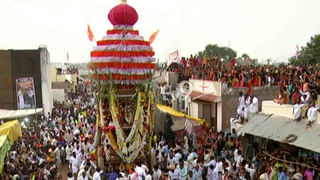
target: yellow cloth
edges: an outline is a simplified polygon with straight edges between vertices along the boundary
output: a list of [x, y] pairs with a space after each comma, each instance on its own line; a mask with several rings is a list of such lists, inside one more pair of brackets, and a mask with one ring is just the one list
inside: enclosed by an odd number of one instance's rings
[[21, 126], [18, 120], [14, 120], [5, 123], [0, 126], [0, 136], [4, 135], [8, 135], [9, 139], [10, 139], [10, 143], [13, 144], [18, 138], [22, 136], [22, 131]]
[[198, 123], [208, 125], [206, 121], [203, 119], [198, 118], [194, 117], [188, 115], [177, 111], [167, 106], [159, 104], [157, 104], [158, 109], [163, 112], [168, 113], [172, 116], [180, 118], [189, 118], [187, 119], [192, 120], [198, 122]]

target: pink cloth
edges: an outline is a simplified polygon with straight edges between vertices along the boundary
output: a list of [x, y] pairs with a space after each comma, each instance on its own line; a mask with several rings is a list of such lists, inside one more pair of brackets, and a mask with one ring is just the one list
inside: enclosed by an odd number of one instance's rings
[[306, 170], [304, 175], [307, 177], [307, 180], [312, 180], [313, 178], [313, 173], [311, 171], [307, 170]]

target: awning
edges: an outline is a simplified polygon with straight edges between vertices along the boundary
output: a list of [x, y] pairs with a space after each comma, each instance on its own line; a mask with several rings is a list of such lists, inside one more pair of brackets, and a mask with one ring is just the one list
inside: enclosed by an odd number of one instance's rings
[[[320, 153], [320, 124], [314, 123], [311, 128], [306, 129], [307, 121], [303, 120], [299, 122], [293, 120], [288, 118], [274, 115], [268, 115], [260, 113], [255, 116], [246, 124], [238, 130], [238, 133], [243, 134], [249, 134], [260, 137], [273, 140], [279, 142], [288, 144]], [[296, 140], [288, 142], [287, 139], [290, 136], [295, 136]]]
[[197, 98], [196, 99], [208, 102], [214, 103], [215, 101], [218, 97], [213, 95], [200, 93], [201, 92], [191, 91], [193, 92], [189, 95], [192, 99], [193, 101], [193, 98]]
[[10, 110], [0, 109], [0, 119], [13, 119], [27, 116], [35, 114], [43, 111], [43, 109], [42, 108], [39, 108], [35, 109], [31, 109], [15, 110]]
[[172, 116], [179, 118], [186, 118], [197, 122], [201, 124], [206, 123], [206, 125], [207, 125], [206, 121], [203, 119], [198, 118], [194, 117], [188, 115], [177, 111], [170, 107], [164, 105], [158, 104], [157, 105], [158, 109], [163, 112], [168, 113]]
[[[175, 131], [184, 130], [185, 129], [185, 125], [186, 119], [184, 118], [179, 118], [173, 117], [172, 120], [173, 120], [173, 124], [171, 128], [173, 130], [171, 131]], [[195, 121], [188, 121], [194, 126], [192, 127], [200, 126], [200, 123]]]
[[20, 123], [18, 120], [14, 120], [5, 123], [0, 126], [0, 136], [5, 135], [9, 136], [10, 142], [12, 145], [18, 138], [22, 136], [22, 131]]

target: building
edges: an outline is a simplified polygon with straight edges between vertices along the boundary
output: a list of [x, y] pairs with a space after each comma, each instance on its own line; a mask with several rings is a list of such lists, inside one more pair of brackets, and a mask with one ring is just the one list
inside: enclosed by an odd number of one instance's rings
[[[240, 91], [244, 93], [248, 92], [247, 88], [230, 88], [224, 87], [221, 82], [204, 80], [200, 80], [190, 79], [189, 81], [192, 85], [192, 92], [189, 96], [186, 104], [188, 107], [189, 111], [188, 113], [192, 116], [205, 119], [209, 125], [215, 127], [217, 131], [222, 131], [230, 128], [230, 118], [236, 117], [237, 113], [238, 99]], [[278, 96], [279, 89], [278, 85], [273, 87], [253, 87], [253, 94], [258, 98], [260, 107], [263, 100], [271, 100]]]
[[71, 66], [68, 66], [64, 64], [56, 63], [52, 63], [50, 67], [51, 79], [52, 84], [52, 88], [53, 100], [56, 101], [62, 102], [66, 100], [66, 98], [68, 90], [74, 92], [76, 86], [78, 82], [78, 77], [79, 77], [77, 69]]
[[222, 103], [221, 99], [222, 93], [222, 89], [221, 82], [212, 81], [204, 80], [200, 80], [190, 79], [189, 81], [192, 85], [192, 91], [188, 98], [187, 107], [188, 105], [188, 113], [192, 116], [205, 119], [211, 128], [213, 126], [217, 128], [218, 131], [221, 131], [223, 128], [222, 124], [223, 120], [222, 113]]
[[238, 125], [234, 124], [232, 126], [236, 127], [237, 133], [244, 136], [244, 148], [243, 152], [245, 156], [252, 157], [257, 151], [261, 152], [268, 151], [267, 149], [274, 151], [276, 146], [283, 151], [287, 151], [297, 156], [302, 151], [306, 151], [319, 154], [320, 152], [320, 113], [317, 111], [317, 120], [313, 123], [311, 127], [307, 127], [308, 122], [306, 118], [303, 118], [299, 121], [295, 121], [293, 115], [293, 105], [287, 104], [281, 105], [277, 104], [272, 101], [262, 101], [262, 111], [256, 115], [247, 123]]
[[50, 55], [46, 47], [39, 47], [38, 49], [30, 50], [0, 50], [0, 109], [17, 110], [22, 109], [26, 109], [43, 108], [45, 113], [51, 112], [53, 105], [51, 89], [50, 59]]

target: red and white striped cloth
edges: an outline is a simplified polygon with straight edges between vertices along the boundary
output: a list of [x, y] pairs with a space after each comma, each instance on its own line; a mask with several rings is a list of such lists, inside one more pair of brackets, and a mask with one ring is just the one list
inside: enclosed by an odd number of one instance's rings
[[139, 31], [126, 28], [127, 27], [124, 27], [107, 31], [107, 35], [97, 42], [97, 44], [91, 52], [91, 61], [92, 63], [90, 67], [92, 71], [97, 71], [98, 75], [95, 75], [95, 78], [105, 79], [110, 80], [110, 73], [116, 84], [121, 84], [132, 85], [140, 83], [152, 78], [150, 74], [154, 71], [155, 67], [155, 58], [153, 58], [154, 52], [148, 41], [145, 41], [143, 37], [139, 35]]

